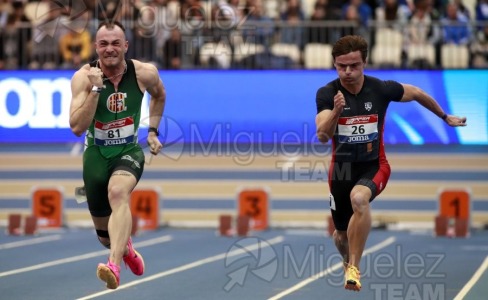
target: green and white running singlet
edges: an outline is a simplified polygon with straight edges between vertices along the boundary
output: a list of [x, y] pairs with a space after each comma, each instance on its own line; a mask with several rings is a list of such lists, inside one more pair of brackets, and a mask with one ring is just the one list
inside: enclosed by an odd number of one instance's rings
[[[124, 170], [134, 175], [138, 181], [142, 175], [144, 167], [144, 154], [138, 143], [137, 135], [140, 119], [142, 101], [144, 94], [138, 86], [133, 60], [126, 60], [127, 70], [123, 75], [116, 92], [114, 85], [108, 80], [104, 80], [104, 87], [99, 96], [98, 104], [94, 118], [86, 133], [85, 140], [86, 147], [83, 157], [83, 176], [90, 213], [94, 216], [101, 217], [110, 215], [111, 211], [108, 198], [108, 182], [113, 172], [117, 170]], [[93, 67], [97, 66], [96, 62], [89, 64]]]
[[[137, 134], [138, 126], [140, 121], [141, 105], [144, 94], [140, 89], [137, 83], [134, 64], [131, 60], [126, 60], [127, 67], [127, 71], [123, 76], [116, 92], [112, 83], [108, 80], [104, 81], [105, 88], [101, 91], [96, 112], [86, 135], [86, 144], [89, 148], [94, 145], [99, 146], [102, 154], [108, 158], [118, 155], [123, 151], [129, 150], [137, 145]], [[92, 63], [94, 67], [97, 63]]]

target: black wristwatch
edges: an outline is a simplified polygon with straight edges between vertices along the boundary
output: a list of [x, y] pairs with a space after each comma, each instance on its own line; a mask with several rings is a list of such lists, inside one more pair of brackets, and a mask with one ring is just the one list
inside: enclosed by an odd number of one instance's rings
[[149, 127], [148, 132], [148, 133], [150, 132], [154, 132], [156, 135], [157, 136], [161, 135], [159, 133], [159, 132], [158, 128], [154, 127]]

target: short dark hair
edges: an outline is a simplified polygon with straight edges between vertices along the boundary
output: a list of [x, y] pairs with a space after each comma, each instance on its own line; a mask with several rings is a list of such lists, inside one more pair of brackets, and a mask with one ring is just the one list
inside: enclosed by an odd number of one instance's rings
[[104, 25], [107, 29], [112, 29], [116, 26], [118, 26], [124, 33], [125, 35], [125, 28], [120, 22], [115, 20], [110, 20], [112, 21], [104, 21], [100, 23], [97, 29], [97, 33]]
[[332, 55], [335, 62], [335, 57], [347, 54], [351, 52], [360, 51], [363, 61], [365, 62], [367, 58], [368, 52], [368, 44], [366, 40], [362, 37], [357, 35], [348, 35], [340, 38], [334, 45], [332, 51]]

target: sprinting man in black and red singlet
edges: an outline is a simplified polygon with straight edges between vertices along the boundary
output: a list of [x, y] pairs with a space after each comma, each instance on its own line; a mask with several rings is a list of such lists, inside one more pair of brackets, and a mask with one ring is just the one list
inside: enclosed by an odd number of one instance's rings
[[384, 190], [390, 175], [390, 167], [385, 155], [383, 140], [383, 135], [385, 116], [390, 101], [407, 102], [415, 100], [451, 126], [466, 126], [466, 118], [446, 114], [440, 106], [433, 98], [418, 87], [389, 80], [385, 81], [369, 76], [364, 75], [364, 68], [367, 60], [368, 44], [361, 36], [344, 36], [334, 44], [332, 54], [339, 78], [318, 89], [316, 96], [317, 112], [316, 118], [317, 134], [320, 141], [325, 143], [332, 139], [333, 154], [329, 173], [330, 203], [332, 216], [336, 230], [333, 236], [336, 247], [344, 259], [345, 273], [345, 289], [359, 291], [361, 288], [359, 267], [360, 261], [371, 226], [370, 202]]

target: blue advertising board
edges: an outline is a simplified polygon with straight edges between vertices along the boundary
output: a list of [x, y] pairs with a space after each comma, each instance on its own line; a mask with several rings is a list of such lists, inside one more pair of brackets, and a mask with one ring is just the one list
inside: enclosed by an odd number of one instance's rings
[[[314, 120], [316, 113], [315, 97], [317, 89], [336, 78], [336, 71], [161, 71], [160, 74], [167, 90], [167, 101], [164, 119], [160, 127], [167, 140], [186, 143], [307, 143], [316, 141]], [[451, 128], [416, 102], [391, 104], [386, 117], [385, 144], [437, 144], [488, 145], [488, 70], [432, 71], [377, 71], [369, 70], [365, 73], [385, 80], [390, 79], [419, 86], [437, 100], [446, 112], [467, 117], [469, 126], [464, 128]], [[74, 71], [2, 71], [0, 75], [0, 143], [67, 143], [84, 141], [82, 137], [77, 137], [69, 130], [69, 108], [71, 99], [70, 80]], [[141, 123], [141, 128], [147, 127], [148, 99], [146, 95]]]

